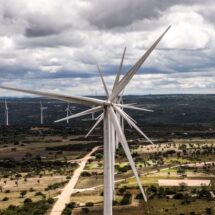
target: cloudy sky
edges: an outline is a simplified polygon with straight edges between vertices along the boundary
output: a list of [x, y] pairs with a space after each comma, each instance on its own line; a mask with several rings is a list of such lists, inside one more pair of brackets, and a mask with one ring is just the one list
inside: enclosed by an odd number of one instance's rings
[[[47, 91], [63, 92], [64, 94], [85, 95], [103, 95], [104, 91], [96, 68], [96, 64], [100, 65], [110, 89], [125, 46], [127, 47], [123, 70], [124, 74], [131, 67], [168, 25], [173, 25], [165, 37], [143, 65], [138, 73], [126, 89], [126, 94], [200, 93], [215, 93], [215, 0], [209, 0], [117, 0], [71, 0], [0, 0], [0, 84], [10, 86]], [[22, 95], [17, 93], [0, 90], [0, 96]]]

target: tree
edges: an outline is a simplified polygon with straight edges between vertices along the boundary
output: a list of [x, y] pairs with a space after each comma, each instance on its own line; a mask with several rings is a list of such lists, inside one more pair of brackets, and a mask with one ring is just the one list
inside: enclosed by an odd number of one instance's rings
[[131, 199], [132, 196], [130, 192], [126, 192], [123, 197], [123, 198], [120, 202], [121, 205], [126, 205], [130, 203]]
[[212, 209], [211, 208], [207, 208], [205, 209], [206, 213], [207, 214], [212, 214]]
[[95, 153], [97, 154], [95, 156], [97, 160], [99, 160], [103, 158], [103, 154], [99, 153]]
[[88, 172], [86, 170], [85, 172], [84, 170], [81, 174], [82, 177], [88, 177], [92, 175]]
[[24, 201], [24, 204], [32, 203], [32, 200], [30, 198], [26, 198]]
[[187, 184], [183, 182], [179, 184], [181, 192], [182, 191], [184, 191], [187, 186]]

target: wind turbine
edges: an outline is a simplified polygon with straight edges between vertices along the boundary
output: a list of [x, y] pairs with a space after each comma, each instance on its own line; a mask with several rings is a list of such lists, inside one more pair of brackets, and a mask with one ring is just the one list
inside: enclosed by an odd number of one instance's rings
[[143, 188], [137, 171], [124, 133], [119, 120], [117, 114], [121, 116], [125, 121], [142, 135], [151, 143], [153, 142], [140, 130], [136, 123], [123, 109], [131, 109], [145, 111], [150, 111], [152, 110], [145, 109], [128, 104], [120, 104], [117, 99], [145, 61], [163, 37], [170, 28], [170, 25], [152, 45], [121, 79], [119, 69], [111, 92], [108, 91], [107, 86], [100, 71], [100, 75], [107, 98], [106, 100], [79, 96], [68, 96], [59, 94], [44, 92], [29, 90], [15, 88], [2, 86], [0, 88], [38, 95], [60, 100], [71, 103], [75, 103], [87, 105], [92, 106], [94, 105], [95, 107], [89, 109], [65, 118], [55, 121], [56, 122], [64, 121], [65, 120], [83, 116], [97, 112], [102, 111], [102, 114], [98, 118], [95, 124], [87, 135], [94, 130], [94, 129], [103, 119], [104, 133], [104, 202], [103, 215], [112, 215], [112, 202], [114, 195], [114, 167], [115, 145], [115, 133], [126, 155], [144, 199], [147, 203], [147, 198]]
[[5, 98], [5, 112], [6, 122], [6, 126], [10, 125], [9, 124], [9, 120], [8, 111], [7, 100]]
[[[65, 108], [67, 118], [70, 116], [68, 115], [72, 115], [72, 113], [70, 109], [70, 104], [68, 103], [66, 110]], [[68, 125], [69, 122], [69, 119], [66, 120]]]
[[43, 114], [44, 110], [48, 109], [48, 108], [43, 106], [42, 103], [43, 102], [40, 102], [40, 106], [41, 116], [41, 125], [43, 125]]
[[[92, 120], [95, 120], [95, 113], [92, 113]], [[91, 107], [96, 107], [94, 105]]]

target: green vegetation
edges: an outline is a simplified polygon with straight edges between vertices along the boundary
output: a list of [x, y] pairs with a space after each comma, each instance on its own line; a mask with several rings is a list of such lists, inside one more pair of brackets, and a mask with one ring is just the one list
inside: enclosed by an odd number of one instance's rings
[[53, 199], [44, 199], [37, 202], [33, 202], [30, 200], [25, 199], [24, 204], [23, 206], [14, 206], [12, 205], [7, 208], [8, 209], [0, 210], [0, 215], [44, 215], [51, 207], [54, 201]]
[[49, 185], [47, 186], [49, 187], [45, 188], [45, 191], [54, 190], [58, 188], [62, 187], [67, 183], [69, 182], [67, 181], [63, 181], [65, 182], [58, 182], [60, 183], [56, 182], [58, 183], [52, 183], [54, 184]]

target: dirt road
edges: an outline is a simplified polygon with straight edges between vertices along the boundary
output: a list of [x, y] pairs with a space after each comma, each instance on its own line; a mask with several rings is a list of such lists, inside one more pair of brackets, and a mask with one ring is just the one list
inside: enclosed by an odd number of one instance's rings
[[63, 189], [52, 209], [50, 215], [61, 215], [61, 214], [65, 207], [65, 205], [69, 203], [70, 201], [70, 197], [73, 192], [75, 186], [78, 181], [79, 178], [87, 162], [90, 158], [92, 154], [93, 153], [100, 147], [94, 147], [91, 152], [86, 155], [86, 156], [81, 159], [80, 160], [79, 167], [75, 170], [73, 175], [69, 182], [68, 183]]

